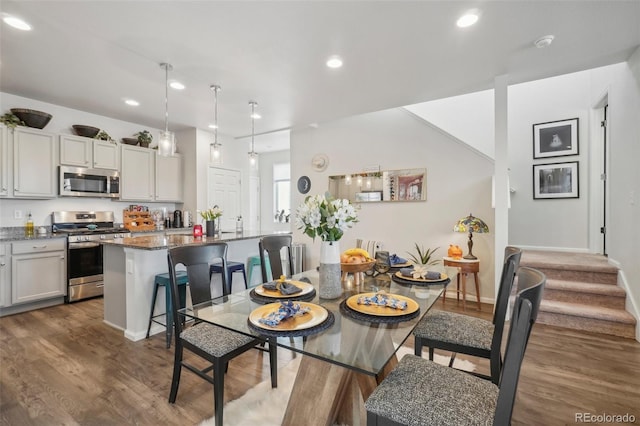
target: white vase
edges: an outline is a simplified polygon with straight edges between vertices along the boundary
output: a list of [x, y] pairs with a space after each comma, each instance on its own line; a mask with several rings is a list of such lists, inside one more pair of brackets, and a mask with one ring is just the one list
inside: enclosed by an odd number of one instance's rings
[[340, 256], [340, 247], [338, 241], [322, 241], [321, 245], [320, 256], [319, 279], [319, 294], [320, 298], [329, 299], [339, 298], [342, 294]]

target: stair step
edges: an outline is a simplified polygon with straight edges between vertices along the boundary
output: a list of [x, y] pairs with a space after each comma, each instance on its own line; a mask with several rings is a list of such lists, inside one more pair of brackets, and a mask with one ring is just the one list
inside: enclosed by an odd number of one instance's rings
[[572, 329], [610, 334], [628, 338], [634, 338], [636, 321], [634, 317], [624, 310], [611, 308], [550, 300], [542, 300], [540, 307], [540, 312], [537, 321], [543, 324], [554, 325]]
[[623, 288], [609, 284], [598, 284], [578, 282], [553, 279], [548, 279], [545, 286], [544, 295], [544, 300], [549, 300], [612, 308], [625, 309], [626, 292]]
[[520, 265], [532, 267], [541, 270], [549, 279], [557, 279], [578, 282], [584, 282], [606, 284], [617, 284], [617, 280], [618, 268], [608, 264], [608, 259], [604, 256], [596, 254], [543, 251], [534, 251], [528, 250], [523, 253]]

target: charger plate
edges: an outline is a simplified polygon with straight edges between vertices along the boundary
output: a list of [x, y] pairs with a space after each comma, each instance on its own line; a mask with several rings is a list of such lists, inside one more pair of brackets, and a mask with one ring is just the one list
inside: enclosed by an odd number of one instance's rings
[[264, 287], [264, 283], [254, 288], [256, 294], [263, 297], [278, 299], [290, 299], [296, 297], [300, 297], [312, 292], [314, 289], [313, 285], [309, 283], [301, 281], [290, 280], [286, 280], [287, 283], [292, 284], [303, 290], [300, 292], [288, 295], [281, 294], [279, 290], [268, 290]]
[[411, 314], [419, 310], [419, 306], [417, 302], [407, 297], [390, 293], [386, 294], [387, 297], [396, 299], [407, 302], [407, 309], [403, 310], [391, 308], [386, 306], [370, 305], [358, 304], [357, 302], [360, 297], [373, 297], [378, 293], [372, 292], [369, 293], [362, 293], [349, 297], [346, 301], [347, 306], [354, 311], [369, 315], [378, 316], [402, 316]]
[[415, 318], [420, 315], [420, 309], [408, 314], [405, 314], [393, 316], [385, 316], [365, 314], [354, 310], [347, 305], [347, 300], [343, 300], [339, 305], [340, 311], [344, 317], [346, 317], [363, 322], [370, 323], [390, 324], [404, 322]]
[[327, 319], [328, 315], [328, 311], [322, 306], [307, 302], [293, 302], [300, 304], [301, 307], [306, 307], [311, 310], [304, 315], [292, 317], [282, 321], [277, 326], [271, 326], [261, 323], [259, 320], [266, 317], [272, 313], [277, 312], [281, 304], [278, 302], [261, 306], [252, 311], [249, 316], [250, 323], [259, 328], [270, 330], [285, 331], [303, 330], [317, 326]]
[[[298, 293], [290, 296], [277, 299], [277, 300], [296, 301], [304, 301], [309, 302], [313, 301], [317, 294], [316, 290], [314, 288], [312, 291], [301, 295]], [[273, 297], [259, 295], [255, 288], [250, 291], [249, 295], [252, 301], [261, 304], [268, 304], [275, 302]]]
[[409, 281], [415, 283], [440, 283], [449, 279], [446, 273], [441, 273], [441, 275], [440, 279], [432, 280], [425, 279], [419, 278], [415, 278], [403, 275], [402, 275], [400, 271], [396, 271], [393, 275], [394, 278], [398, 278], [405, 281]]

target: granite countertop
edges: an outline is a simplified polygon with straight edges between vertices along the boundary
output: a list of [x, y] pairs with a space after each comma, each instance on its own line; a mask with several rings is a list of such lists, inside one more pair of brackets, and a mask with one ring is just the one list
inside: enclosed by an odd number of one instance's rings
[[0, 228], [0, 242], [7, 242], [25, 240], [35, 240], [44, 239], [61, 238], [65, 238], [68, 236], [64, 235], [56, 234], [52, 233], [50, 227], [45, 227], [45, 233], [38, 232], [39, 227], [35, 227], [35, 231], [33, 236], [27, 236], [24, 227], [8, 227], [6, 228]]
[[244, 231], [243, 233], [227, 232], [222, 232], [221, 237], [207, 237], [205, 236], [196, 238], [191, 235], [156, 235], [129, 237], [121, 239], [101, 241], [102, 244], [145, 250], [159, 250], [188, 245], [199, 245], [214, 242], [227, 242], [251, 239], [255, 239], [270, 235], [285, 234], [290, 234], [290, 232], [264, 232]]

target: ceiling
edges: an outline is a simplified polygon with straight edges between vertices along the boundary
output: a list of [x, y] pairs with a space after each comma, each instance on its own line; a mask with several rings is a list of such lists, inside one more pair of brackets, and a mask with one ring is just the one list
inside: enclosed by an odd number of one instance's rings
[[[262, 119], [255, 121], [255, 134], [272, 133], [268, 138], [256, 138], [257, 152], [281, 149], [279, 143], [288, 142], [287, 132], [277, 130], [314, 126], [340, 118], [492, 88], [494, 77], [508, 73], [510, 83], [518, 83], [625, 61], [640, 43], [640, 1], [184, 1], [1, 1], [0, 12], [21, 17], [33, 26], [33, 31], [19, 31], [0, 23], [0, 91], [157, 128], [164, 128], [165, 104], [165, 73], [158, 63], [167, 62], [174, 66], [168, 77], [186, 84], [186, 90], [169, 92], [169, 126], [172, 131], [190, 127], [205, 129], [213, 120], [213, 96], [209, 85], [221, 85], [218, 101], [220, 133], [239, 139], [251, 134], [249, 100], [256, 100]], [[478, 24], [465, 29], [456, 28], [456, 19], [469, 8], [478, 8], [481, 14]], [[544, 49], [534, 48], [533, 41], [546, 34], [556, 35], [552, 45]], [[330, 55], [341, 55], [344, 67], [332, 70], [324, 65]], [[129, 107], [122, 102], [129, 97], [141, 102], [139, 107]]]

